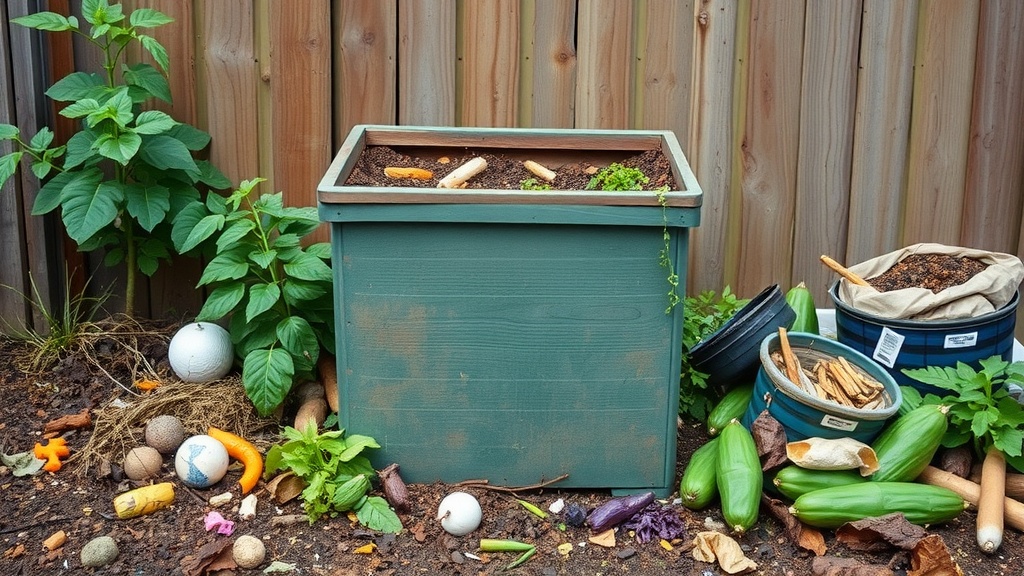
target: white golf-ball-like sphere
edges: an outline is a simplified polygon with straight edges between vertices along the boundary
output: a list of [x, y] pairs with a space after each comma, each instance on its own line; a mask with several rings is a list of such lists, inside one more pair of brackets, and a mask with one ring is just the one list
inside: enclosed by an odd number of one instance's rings
[[191, 487], [200, 488], [208, 487], [218, 482], [225, 476], [229, 462], [229, 457], [226, 449], [220, 441], [208, 435], [196, 435], [186, 439], [177, 450], [175, 457], [175, 470], [178, 477], [182, 482]]
[[184, 326], [178, 330], [172, 338], [168, 348], [168, 361], [175, 374], [184, 382], [207, 382], [223, 378], [231, 369], [234, 358], [233, 346], [228, 331], [216, 324], [208, 322], [196, 322]]
[[445, 497], [440, 503], [437, 516], [441, 523], [443, 529], [454, 536], [463, 536], [477, 529], [481, 523], [482, 511], [479, 503], [475, 497], [465, 492], [453, 492]]

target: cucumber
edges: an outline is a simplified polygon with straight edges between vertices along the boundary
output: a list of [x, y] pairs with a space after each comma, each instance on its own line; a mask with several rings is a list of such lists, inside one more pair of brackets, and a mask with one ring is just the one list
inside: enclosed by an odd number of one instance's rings
[[794, 500], [806, 493], [830, 487], [841, 486], [857, 483], [866, 482], [867, 478], [861, 476], [856, 470], [817, 470], [807, 469], [794, 465], [790, 465], [778, 471], [772, 481], [773, 484], [782, 495]]
[[711, 436], [716, 436], [731, 420], [741, 418], [749, 405], [753, 392], [754, 384], [750, 383], [732, 389], [722, 398], [709, 414], [707, 421], [708, 431]]
[[683, 474], [680, 484], [680, 495], [683, 505], [690, 509], [697, 510], [705, 508], [714, 498], [717, 494], [717, 477], [716, 473], [718, 454], [718, 438], [714, 438], [695, 450]]
[[947, 429], [948, 423], [946, 415], [949, 407], [929, 404], [920, 406], [899, 417], [882, 432], [871, 445], [877, 455], [879, 469], [869, 478], [875, 482], [912, 482], [928, 466], [935, 454]]
[[731, 530], [741, 535], [757, 522], [763, 481], [761, 466], [754, 441], [750, 433], [739, 421], [734, 419], [722, 429], [719, 439], [719, 456], [716, 467], [716, 479], [723, 515]]
[[845, 523], [898, 512], [902, 513], [909, 522], [919, 525], [935, 524], [951, 520], [966, 508], [967, 502], [953, 491], [940, 487], [910, 482], [866, 482], [817, 490], [803, 495], [796, 499], [789, 511], [801, 521], [812, 526], [824, 528], [835, 528]]
[[793, 325], [790, 329], [791, 332], [803, 332], [819, 334], [819, 329], [815, 305], [813, 297], [810, 291], [802, 281], [796, 286], [792, 287], [787, 293], [785, 297], [786, 301], [796, 314], [796, 319]]

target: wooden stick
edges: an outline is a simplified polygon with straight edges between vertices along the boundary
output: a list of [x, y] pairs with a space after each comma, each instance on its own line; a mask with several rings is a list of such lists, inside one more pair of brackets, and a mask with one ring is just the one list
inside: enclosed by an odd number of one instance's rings
[[862, 278], [837, 262], [833, 259], [826, 255], [821, 255], [820, 259], [825, 265], [847, 280], [854, 284], [862, 286], [870, 286], [870, 284]]
[[[967, 501], [976, 506], [981, 493], [980, 485], [951, 473], [929, 465], [916, 480], [923, 483], [943, 487], [951, 490], [959, 495]], [[1024, 504], [1013, 499], [1004, 497], [1004, 524], [1024, 532]]]
[[793, 353], [789, 342], [786, 328], [779, 327], [778, 332], [783, 359], [785, 372], [787, 376], [797, 387], [801, 387], [799, 375], [799, 366], [798, 361]]
[[550, 170], [544, 166], [532, 160], [527, 160], [522, 163], [526, 169], [539, 178], [550, 183], [555, 179], [556, 173]]
[[481, 157], [476, 157], [466, 162], [441, 179], [437, 187], [440, 188], [457, 188], [474, 176], [487, 168], [487, 163], [485, 159]]
[[[1006, 496], [1020, 501], [1024, 501], [1024, 474], [1013, 472], [1006, 472], [1005, 488]], [[969, 476], [969, 480], [980, 484], [981, 474], [981, 464], [978, 464], [973, 467]]]

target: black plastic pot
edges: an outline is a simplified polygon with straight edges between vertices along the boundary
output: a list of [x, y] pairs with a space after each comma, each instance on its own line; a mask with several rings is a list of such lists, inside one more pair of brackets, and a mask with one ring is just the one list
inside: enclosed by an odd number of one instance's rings
[[788, 304], [779, 286], [775, 284], [766, 288], [741, 309], [720, 329], [689, 350], [690, 365], [695, 369], [708, 374], [708, 386], [722, 394], [737, 385], [753, 382], [760, 364], [759, 352], [762, 341], [781, 327], [790, 328], [796, 320], [796, 313]]

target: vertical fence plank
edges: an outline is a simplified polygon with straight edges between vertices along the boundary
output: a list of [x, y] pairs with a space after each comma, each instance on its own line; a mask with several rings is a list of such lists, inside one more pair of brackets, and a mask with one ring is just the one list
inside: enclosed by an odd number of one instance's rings
[[638, 109], [636, 127], [642, 129], [667, 129], [673, 131], [686, 151], [689, 128], [689, 114], [679, 113], [690, 109], [691, 91], [691, 71], [694, 34], [693, 2], [673, 0], [646, 0], [643, 19], [646, 29], [640, 61], [635, 102]]
[[211, 136], [210, 160], [234, 183], [260, 176], [258, 149], [260, 120], [256, 104], [258, 100], [259, 73], [255, 40], [255, 19], [252, 5], [240, 6], [214, 0], [201, 0], [195, 5], [198, 18], [199, 43], [196, 67], [199, 123]]
[[825, 301], [827, 288], [834, 275], [820, 264], [819, 255], [829, 253], [840, 259], [845, 258], [845, 251], [852, 150], [861, 5], [855, 1], [838, 2], [808, 2], [804, 30], [802, 92], [800, 100], [799, 144], [796, 196], [796, 223], [793, 242], [793, 268], [790, 285], [804, 281], [817, 301]]
[[962, 231], [960, 241], [961, 245], [1003, 252], [1012, 252], [1017, 245], [1020, 228], [1022, 202], [1021, 191], [1024, 186], [1024, 101], [1024, 44], [1020, 37], [1024, 24], [1024, 3], [1013, 0], [982, 0], [980, 26], [985, 32], [979, 35], [967, 169]]
[[398, 124], [403, 125], [455, 125], [455, 72], [456, 36], [455, 28], [456, 8], [454, 0], [403, 0], [399, 5], [399, 87]]
[[459, 91], [463, 96], [460, 126], [509, 127], [516, 125], [518, 106], [519, 62], [519, 0], [493, 0], [488, 2], [474, 2], [465, 4], [464, 31], [463, 83]]
[[[330, 3], [326, 0], [308, 0], [289, 4], [288, 9], [274, 11], [270, 24], [272, 63], [271, 93], [274, 158], [274, 189], [283, 191], [286, 204], [294, 206], [315, 206], [317, 186], [331, 158], [331, 56]], [[322, 242], [328, 240], [328, 227], [322, 226], [308, 238], [312, 242]]]
[[935, 0], [921, 4], [915, 70], [909, 151], [909, 166], [902, 243], [907, 245], [919, 242], [937, 242], [954, 245], [959, 241], [966, 174], [966, 162], [971, 112], [971, 102], [979, 11], [979, 0]]
[[719, 291], [725, 286], [725, 251], [727, 242], [730, 199], [730, 178], [733, 160], [732, 129], [734, 118], [732, 111], [736, 49], [737, 6], [732, 0], [700, 0], [695, 4], [693, 17], [695, 28], [693, 47], [692, 88], [687, 155], [704, 195], [701, 211], [701, 224], [692, 234], [688, 293], [696, 293], [709, 289]]
[[576, 128], [622, 129], [631, 127], [630, 111], [631, 104], [633, 45], [633, 3], [627, 0], [592, 0], [578, 3], [578, 75], [576, 95]]
[[[28, 323], [29, 317], [27, 303], [19, 293], [30, 294], [27, 278], [28, 266], [23, 221], [25, 213], [21, 200], [22, 190], [17, 177], [11, 177], [0, 189], [0, 264], [0, 334], [9, 330], [19, 330]], [[15, 25], [9, 23], [7, 4], [0, 2], [0, 72], [0, 123], [14, 124], [16, 120], [14, 105], [14, 80], [9, 49], [10, 39], [8, 27]], [[0, 145], [0, 158], [15, 150], [9, 141], [2, 141]]]
[[524, 23], [524, 33], [529, 33], [531, 38], [529, 69], [524, 70], [523, 94], [521, 98], [520, 124], [525, 126], [545, 128], [572, 128], [574, 124], [574, 107], [576, 84], [577, 55], [575, 42], [576, 6], [574, 0], [531, 0], [532, 14], [532, 28], [529, 21]]
[[794, 220], [794, 193], [796, 182], [804, 6], [793, 2], [759, 0], [751, 3], [750, 38], [748, 52], [740, 57], [748, 59], [746, 105], [739, 149], [741, 154], [740, 182], [742, 210], [740, 229], [735, 231], [739, 238], [739, 280], [735, 288], [738, 294], [752, 296], [767, 286], [790, 277]]
[[853, 264], [899, 248], [904, 185], [906, 170], [914, 71], [913, 63], [918, 7], [918, 1], [865, 0], [861, 26], [861, 37], [852, 164], [848, 235], [845, 251], [845, 262]]
[[354, 125], [362, 123], [393, 124], [397, 121], [397, 13], [396, 0], [365, 2], [358, 0], [343, 0], [337, 3], [334, 12], [334, 94], [335, 144], [339, 146]]

